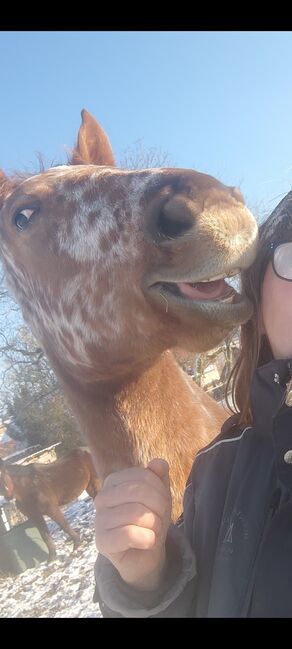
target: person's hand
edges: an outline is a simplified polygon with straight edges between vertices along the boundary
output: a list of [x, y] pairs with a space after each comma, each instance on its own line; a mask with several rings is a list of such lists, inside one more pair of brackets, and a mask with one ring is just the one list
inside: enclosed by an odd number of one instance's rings
[[135, 467], [110, 474], [105, 481], [102, 489], [95, 498], [96, 515], [95, 519], [96, 545], [99, 552], [109, 559], [116, 568], [125, 582], [141, 590], [151, 590], [157, 588], [165, 563], [165, 542], [171, 516], [171, 496], [169, 482], [169, 468], [167, 462], [161, 459], [154, 459], [144, 468]]

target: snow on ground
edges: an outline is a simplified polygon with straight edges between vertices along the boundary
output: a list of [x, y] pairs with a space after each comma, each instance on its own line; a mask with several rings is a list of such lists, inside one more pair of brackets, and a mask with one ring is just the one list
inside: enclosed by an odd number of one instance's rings
[[75, 529], [79, 531], [83, 543], [72, 553], [73, 544], [59, 527], [52, 520], [46, 519], [56, 545], [58, 558], [50, 563], [43, 562], [37, 567], [27, 570], [19, 575], [0, 578], [0, 617], [29, 618], [59, 618], [102, 617], [98, 604], [94, 604], [92, 600], [94, 591], [94, 565], [97, 554], [94, 539], [94, 520], [95, 512], [92, 498], [75, 501], [66, 507], [62, 507], [62, 511]]

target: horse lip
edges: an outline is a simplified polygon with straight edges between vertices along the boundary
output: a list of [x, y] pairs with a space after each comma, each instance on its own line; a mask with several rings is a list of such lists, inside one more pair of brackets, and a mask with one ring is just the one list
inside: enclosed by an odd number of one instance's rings
[[239, 293], [234, 289], [226, 298], [222, 298], [199, 300], [193, 300], [183, 295], [177, 294], [168, 290], [161, 284], [157, 283], [149, 287], [148, 294], [150, 299], [154, 300], [157, 305], [158, 302], [163, 311], [167, 314], [169, 313], [191, 315], [200, 314], [210, 322], [230, 329], [248, 320], [252, 314], [252, 306], [250, 300], [245, 296]]
[[195, 306], [204, 305], [216, 302], [217, 303], [223, 303], [227, 304], [228, 302], [232, 303], [233, 297], [234, 299], [235, 295], [238, 302], [244, 297], [239, 293], [230, 285], [226, 285], [229, 289], [228, 295], [215, 298], [205, 299], [200, 300], [200, 299], [193, 300], [189, 297], [180, 292], [179, 286], [177, 289], [177, 293], [168, 288], [166, 284], [176, 285], [176, 282], [167, 282], [164, 281], [160, 282], [156, 282], [149, 287], [150, 292], [154, 292], [159, 294], [163, 296], [163, 294], [167, 295], [167, 299], [172, 299], [177, 302], [179, 302], [183, 305], [193, 305], [193, 309]]
[[183, 276], [179, 278], [165, 278], [161, 277], [157, 278], [153, 281], [152, 277], [151, 282], [147, 283], [146, 288], [150, 289], [155, 287], [155, 285], [168, 284], [172, 284], [187, 283], [191, 284], [209, 282], [215, 281], [219, 279], [228, 279], [237, 275], [242, 271], [239, 267], [234, 269], [226, 270], [222, 272], [218, 271], [217, 275], [207, 275], [201, 276], [196, 278]]

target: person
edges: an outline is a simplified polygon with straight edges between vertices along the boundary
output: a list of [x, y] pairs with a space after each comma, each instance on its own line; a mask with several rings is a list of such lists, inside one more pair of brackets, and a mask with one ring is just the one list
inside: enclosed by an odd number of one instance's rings
[[251, 617], [292, 617], [292, 294], [292, 190], [279, 204], [259, 230], [259, 247], [256, 261], [242, 276], [243, 291], [253, 301], [254, 315], [241, 329], [241, 352], [231, 375], [233, 414], [225, 423], [218, 437], [197, 454], [185, 489], [183, 513], [175, 525], [170, 523], [171, 502], [167, 463], [159, 458], [152, 460], [146, 468], [131, 468], [110, 474], [96, 498], [96, 543], [99, 553], [95, 568], [96, 587], [94, 600], [99, 602], [104, 617]]

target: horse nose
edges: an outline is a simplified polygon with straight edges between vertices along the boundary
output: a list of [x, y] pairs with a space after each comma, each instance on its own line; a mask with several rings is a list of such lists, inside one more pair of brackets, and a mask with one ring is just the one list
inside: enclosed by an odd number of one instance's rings
[[152, 214], [147, 228], [150, 233], [152, 238], [158, 243], [162, 243], [164, 241], [174, 240], [188, 233], [194, 226], [194, 218], [196, 215], [187, 203], [186, 199], [180, 195], [169, 199], [159, 205], [156, 205]]

